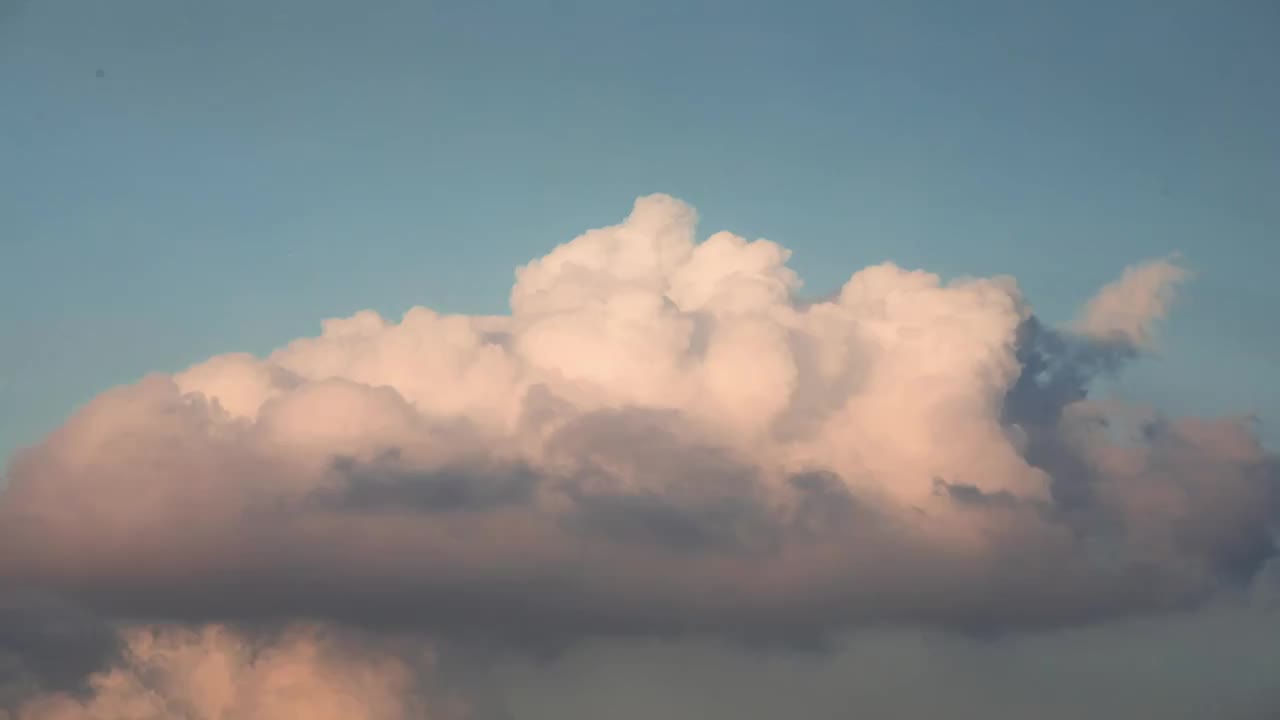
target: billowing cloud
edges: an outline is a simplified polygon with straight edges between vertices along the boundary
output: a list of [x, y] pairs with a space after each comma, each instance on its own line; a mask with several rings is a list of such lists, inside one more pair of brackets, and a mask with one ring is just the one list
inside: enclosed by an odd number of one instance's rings
[[1224, 591], [1246, 586], [1274, 553], [1278, 472], [1247, 419], [1175, 418], [1088, 397], [1089, 383], [1147, 347], [1184, 271], [1167, 260], [1138, 267], [1098, 294], [1070, 330], [1041, 323], [1011, 277], [953, 280], [885, 264], [859, 270], [829, 299], [801, 304], [785, 248], [721, 232], [697, 243], [694, 210], [669, 196], [642, 197], [624, 223], [584, 234], [517, 271], [509, 317], [458, 316], [415, 307], [394, 323], [368, 311], [325, 323], [319, 336], [294, 341], [263, 358], [235, 353], [108, 391], [12, 463], [0, 507], [0, 577], [57, 592], [113, 617], [208, 622], [318, 617], [366, 627], [397, 626], [506, 643], [561, 645], [588, 637], [704, 635], [795, 643], [821, 640], [840, 630], [890, 622], [987, 632], [1062, 626], [1195, 607]]
[[125, 631], [123, 661], [89, 676], [87, 693], [45, 693], [26, 700], [10, 715], [16, 720], [229, 720], [281, 720], [304, 717], [316, 720], [416, 720], [460, 717], [465, 708], [452, 701], [427, 699], [421, 677], [434, 663], [427, 653], [412, 658], [388, 648], [376, 648], [321, 626], [292, 626], [268, 636], [250, 637], [226, 627], [210, 625], [194, 629], [168, 626], [139, 626]]

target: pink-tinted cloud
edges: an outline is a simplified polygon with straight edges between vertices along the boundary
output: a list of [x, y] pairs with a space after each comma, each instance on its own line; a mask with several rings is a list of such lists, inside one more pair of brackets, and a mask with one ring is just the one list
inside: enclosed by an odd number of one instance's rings
[[1173, 257], [1155, 260], [1126, 268], [1122, 277], [1104, 287], [1086, 306], [1075, 324], [1076, 331], [1096, 338], [1121, 342], [1144, 350], [1152, 345], [1155, 323], [1163, 319], [1169, 311], [1176, 287], [1188, 277], [1188, 273]]
[[11, 716], [16, 720], [231, 720], [291, 720], [298, 717], [313, 720], [415, 720], [462, 717], [465, 707], [446, 699], [427, 699], [420, 685], [420, 674], [429, 671], [433, 660], [425, 653], [412, 658], [352, 640], [321, 626], [291, 626], [267, 638], [253, 638], [223, 626], [209, 625], [193, 629], [169, 626], [136, 626], [124, 632], [126, 647], [120, 664], [91, 675], [87, 694], [44, 693], [24, 701]]
[[693, 209], [668, 196], [650, 196], [617, 226], [590, 231], [517, 271], [508, 317], [450, 316], [415, 307], [395, 323], [368, 311], [325, 323], [320, 336], [295, 340], [264, 358], [233, 354], [106, 392], [12, 464], [0, 506], [0, 577], [60, 592], [111, 615], [199, 622], [320, 616], [371, 627], [392, 624], [505, 642], [564, 643], [592, 635], [708, 633], [795, 641], [878, 621], [916, 621], [969, 630], [1047, 627], [1189, 606], [1251, 577], [1274, 551], [1277, 470], [1246, 421], [1165, 418], [1086, 398], [1089, 381], [1148, 345], [1183, 270], [1164, 260], [1130, 271], [1088, 303], [1075, 333], [1044, 327], [1011, 277], [956, 280], [885, 264], [859, 270], [829, 300], [801, 305], [791, 296], [800, 283], [780, 245], [718, 233], [698, 243]]

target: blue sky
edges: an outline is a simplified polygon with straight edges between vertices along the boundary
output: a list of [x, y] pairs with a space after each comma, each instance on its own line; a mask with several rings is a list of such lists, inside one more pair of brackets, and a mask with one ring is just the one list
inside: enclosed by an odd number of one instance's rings
[[1260, 413], [1269, 444], [1280, 447], [1280, 290], [1273, 278], [1280, 254], [1280, 8], [1268, 0], [1225, 2], [519, 2], [232, 2], [0, 0], [0, 457], [54, 427], [77, 406], [107, 387], [231, 350], [260, 352], [319, 329], [319, 319], [370, 307], [396, 317], [413, 304], [469, 313], [503, 311], [514, 267], [586, 229], [619, 221], [638, 194], [669, 192], [700, 208], [704, 234], [720, 229], [781, 242], [814, 294], [828, 290], [865, 265], [887, 259], [947, 275], [1014, 273], [1043, 317], [1059, 322], [1127, 264], [1179, 250], [1196, 274], [1162, 333], [1162, 355], [1133, 368], [1117, 391], [1176, 411]]

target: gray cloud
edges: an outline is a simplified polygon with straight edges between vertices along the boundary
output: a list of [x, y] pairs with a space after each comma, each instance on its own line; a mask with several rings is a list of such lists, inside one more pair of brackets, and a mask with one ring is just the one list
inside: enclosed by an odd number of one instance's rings
[[19, 699], [36, 692], [65, 692], [78, 695], [88, 691], [84, 681], [90, 673], [104, 668], [119, 659], [122, 645], [114, 629], [107, 623], [90, 613], [46, 592], [11, 589], [0, 590], [0, 710], [13, 708]]
[[1280, 689], [1271, 670], [1280, 660], [1274, 637], [1280, 616], [1236, 607], [1008, 638], [995, 642], [913, 628], [881, 627], [842, 636], [822, 655], [764, 651], [741, 652], [740, 648], [704, 640], [587, 643], [553, 662], [487, 661], [473, 671], [485, 680], [477, 685], [529, 720], [607, 716], [627, 720], [657, 717], [748, 720], [784, 717], [831, 720], [865, 716], [916, 719], [944, 717], [958, 720], [1075, 719], [1128, 720], [1135, 718], [1269, 720], [1280, 710]]
[[393, 447], [368, 463], [352, 457], [336, 457], [332, 466], [339, 479], [335, 486], [319, 489], [310, 496], [319, 505], [333, 510], [407, 512], [450, 512], [479, 511], [528, 503], [539, 478], [533, 469], [518, 465], [506, 467], [485, 467], [484, 463], [420, 471], [404, 466], [398, 450]]
[[1099, 377], [1116, 373], [1127, 363], [1139, 356], [1139, 349], [1123, 339], [1090, 337], [1058, 330], [1046, 326], [1033, 314], [1018, 328], [1017, 356], [1021, 369], [1017, 381], [1005, 397], [1003, 411], [1006, 421], [1024, 425], [1043, 426], [1056, 424], [1066, 406], [1085, 398], [1092, 383]]

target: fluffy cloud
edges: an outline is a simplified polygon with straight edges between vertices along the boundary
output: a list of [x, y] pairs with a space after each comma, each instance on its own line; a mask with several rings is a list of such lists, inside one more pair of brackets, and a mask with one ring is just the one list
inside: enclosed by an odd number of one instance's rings
[[217, 624], [194, 629], [164, 626], [131, 628], [124, 633], [125, 648], [121, 662], [88, 678], [88, 692], [78, 696], [66, 693], [47, 693], [25, 701], [14, 713], [15, 720], [233, 720], [279, 720], [302, 717], [318, 720], [401, 720], [454, 717], [463, 708], [447, 701], [429, 705], [419, 684], [419, 675], [433, 663], [429, 656], [409, 659], [389, 650], [377, 650], [318, 626], [293, 626], [267, 637], [252, 638]]
[[1088, 304], [1074, 326], [1078, 332], [1102, 340], [1108, 340], [1140, 348], [1149, 348], [1153, 341], [1153, 324], [1165, 317], [1172, 302], [1175, 288], [1187, 278], [1187, 271], [1170, 257], [1127, 268], [1121, 278], [1101, 289]]
[[1062, 331], [1040, 323], [1011, 277], [954, 280], [886, 264], [860, 270], [826, 301], [799, 303], [786, 249], [722, 232], [696, 243], [693, 209], [668, 196], [642, 197], [624, 223], [584, 234], [517, 271], [509, 317], [448, 316], [415, 307], [394, 323], [368, 311], [325, 323], [319, 336], [295, 341], [262, 358], [236, 353], [106, 392], [11, 465], [0, 507], [0, 578], [58, 592], [110, 615], [201, 622], [321, 617], [366, 627], [401, 626], [505, 643], [560, 645], [590, 636], [705, 634], [793, 643], [821, 640], [842, 629], [885, 622], [914, 622], [973, 632], [1045, 628], [1190, 607], [1250, 582], [1274, 551], [1278, 471], [1245, 419], [1184, 419], [1087, 397], [1090, 382], [1146, 349], [1184, 271], [1169, 259], [1132, 268], [1087, 304], [1078, 324]]

